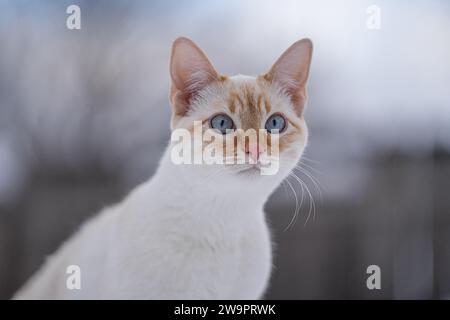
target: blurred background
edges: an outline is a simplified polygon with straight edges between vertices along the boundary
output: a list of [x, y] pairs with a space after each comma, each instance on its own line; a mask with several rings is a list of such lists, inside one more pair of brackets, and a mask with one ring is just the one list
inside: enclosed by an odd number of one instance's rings
[[[130, 190], [153, 174], [170, 134], [168, 125], [170, 116], [168, 60], [172, 40], [181, 35], [190, 37], [205, 50], [219, 71], [231, 75], [239, 73], [253, 75], [263, 73], [290, 44], [303, 37], [310, 37], [315, 45], [309, 88], [310, 98], [306, 114], [311, 137], [300, 177], [308, 186], [314, 199], [315, 213], [306, 223], [309, 212], [314, 209], [307, 192], [297, 223], [285, 231], [295, 211], [295, 198], [289, 187], [281, 186], [266, 205], [276, 244], [273, 278], [266, 299], [450, 299], [450, 5], [448, 1], [256, 1], [148, 1], [102, 0], [92, 1], [0, 0], [0, 298], [9, 298], [55, 249], [85, 221], [103, 207], [121, 200]], [[81, 7], [81, 30], [68, 30], [66, 9], [71, 3]], [[373, 264], [381, 267], [381, 290], [368, 290], [366, 268]], [[377, 5], [381, 12], [380, 29], [367, 28], [369, 5]], [[303, 191], [295, 180], [290, 180], [300, 198]]]

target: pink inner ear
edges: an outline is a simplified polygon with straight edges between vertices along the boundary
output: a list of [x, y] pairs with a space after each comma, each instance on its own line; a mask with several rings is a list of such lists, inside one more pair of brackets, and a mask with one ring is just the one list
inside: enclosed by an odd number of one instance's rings
[[213, 81], [218, 79], [218, 74], [206, 56], [199, 47], [195, 45], [192, 41], [186, 38], [178, 38], [173, 44], [171, 61], [170, 66], [170, 72], [172, 80], [172, 90], [171, 94], [172, 102], [176, 108], [178, 114], [183, 114], [187, 112], [191, 100], [207, 85]]
[[304, 104], [306, 99], [306, 84], [308, 77], [312, 53], [312, 42], [308, 39], [303, 39], [295, 43], [284, 52], [272, 67], [266, 77], [277, 84], [280, 88], [290, 96], [293, 104], [299, 114], [302, 113]]

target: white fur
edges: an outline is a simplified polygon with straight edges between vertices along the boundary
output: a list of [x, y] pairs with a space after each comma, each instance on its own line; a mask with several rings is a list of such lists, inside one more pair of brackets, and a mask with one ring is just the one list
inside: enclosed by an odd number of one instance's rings
[[[212, 178], [204, 183], [192, 179], [192, 169], [172, 164], [166, 152], [158, 172], [150, 181], [140, 186], [118, 205], [106, 210], [87, 224], [53, 256], [48, 259], [44, 266], [15, 297], [19, 299], [117, 299], [256, 299], [262, 296], [267, 285], [271, 267], [271, 247], [268, 230], [262, 209], [268, 194], [267, 190], [258, 190], [258, 186], [253, 186], [246, 191], [242, 188], [222, 188], [220, 180]], [[70, 265], [80, 265], [82, 278], [81, 290], [67, 290], [66, 285], [66, 268]]]
[[[269, 196], [294, 167], [301, 155], [306, 144], [307, 132], [303, 119], [297, 119], [303, 127], [303, 134], [291, 151], [280, 155], [280, 169], [276, 175], [268, 176], [255, 175], [241, 176], [232, 167], [197, 165], [176, 165], [170, 160], [171, 146], [166, 150], [155, 177], [137, 188], [121, 203], [105, 210], [89, 222], [71, 239], [60, 248], [16, 295], [16, 299], [254, 299], [261, 298], [268, 284], [271, 267], [271, 241], [263, 210], [264, 205]], [[67, 268], [71, 265], [78, 265], [81, 269], [81, 290], [70, 290], [66, 288]], [[284, 107], [284, 112], [293, 112], [292, 107], [287, 107], [288, 99], [275, 90], [270, 98], [275, 109]], [[206, 113], [208, 103], [221, 94], [205, 90], [204, 106], [198, 108]], [[240, 76], [232, 79], [235, 83], [256, 80]], [[180, 119], [180, 123], [193, 120], [190, 115]]]

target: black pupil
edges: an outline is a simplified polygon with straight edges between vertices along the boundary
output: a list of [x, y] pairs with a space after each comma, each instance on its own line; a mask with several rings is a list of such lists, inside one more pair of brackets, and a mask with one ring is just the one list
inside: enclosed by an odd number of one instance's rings
[[276, 127], [277, 125], [277, 120], [275, 117], [272, 121], [273, 127]]
[[281, 116], [277, 115], [276, 116], [272, 116], [268, 121], [266, 125], [266, 127], [267, 131], [271, 132], [274, 130], [278, 130], [280, 131], [284, 129], [284, 120]]
[[233, 123], [231, 119], [228, 116], [224, 115], [216, 115], [211, 121], [211, 127], [218, 130], [223, 134], [226, 134], [226, 130], [231, 129], [233, 129]]

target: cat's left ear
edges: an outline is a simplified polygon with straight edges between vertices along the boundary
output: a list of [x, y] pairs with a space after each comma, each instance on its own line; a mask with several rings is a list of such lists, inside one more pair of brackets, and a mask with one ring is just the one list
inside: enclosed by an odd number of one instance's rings
[[218, 80], [219, 76], [204, 52], [192, 41], [188, 38], [180, 37], [175, 40], [172, 47], [172, 51], [170, 63], [170, 72], [172, 83], [170, 100], [174, 108], [174, 117], [180, 116], [184, 116], [188, 110], [192, 101], [202, 89], [212, 82]]
[[303, 39], [296, 42], [287, 49], [278, 59], [267, 74], [264, 75], [264, 78], [275, 84], [283, 90], [289, 96], [297, 114], [301, 116], [303, 113], [304, 105], [306, 101], [306, 85], [309, 73], [312, 55], [313, 46], [310, 39]]

